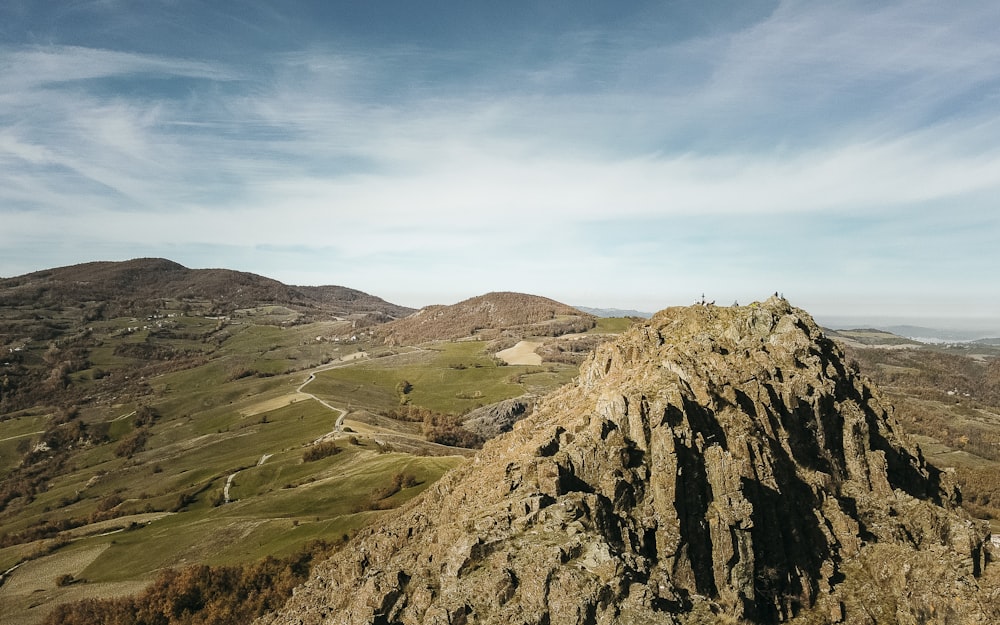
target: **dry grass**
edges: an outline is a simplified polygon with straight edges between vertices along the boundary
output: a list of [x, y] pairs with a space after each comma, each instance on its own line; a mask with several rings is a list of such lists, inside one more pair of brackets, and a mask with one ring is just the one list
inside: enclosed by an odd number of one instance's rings
[[254, 416], [276, 410], [296, 402], [313, 399], [310, 395], [299, 393], [290, 393], [252, 404], [240, 410], [241, 415], [247, 417]]
[[69, 574], [76, 577], [108, 548], [108, 543], [86, 548], [63, 550], [48, 556], [26, 562], [12, 572], [9, 578], [0, 588], [0, 598], [5, 602], [18, 595], [29, 595], [37, 592], [57, 589], [56, 580], [60, 575]]
[[510, 348], [496, 353], [496, 356], [505, 362], [510, 365], [523, 365], [536, 366], [542, 364], [542, 357], [534, 351], [543, 344], [539, 342], [527, 341], [520, 341], [514, 346]]

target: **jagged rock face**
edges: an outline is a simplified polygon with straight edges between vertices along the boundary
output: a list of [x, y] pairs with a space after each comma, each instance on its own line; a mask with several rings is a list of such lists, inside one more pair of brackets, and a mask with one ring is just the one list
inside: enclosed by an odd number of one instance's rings
[[[957, 495], [943, 473], [924, 462], [918, 450], [899, 435], [877, 392], [844, 366], [838, 349], [805, 313], [775, 297], [762, 304], [729, 308], [702, 306], [665, 310], [613, 343], [602, 345], [582, 368], [578, 382], [550, 396], [511, 432], [490, 442], [471, 463], [447, 475], [385, 526], [369, 528], [315, 573], [284, 610], [267, 623], [695, 623], [734, 619], [763, 623], [788, 621], [865, 623], [934, 621], [989, 622], [994, 617], [982, 587], [985, 530], [955, 510]], [[908, 587], [920, 587], [919, 600], [899, 599]], [[948, 584], [936, 584], [938, 572], [947, 570]]]
[[511, 430], [517, 422], [528, 416], [533, 409], [537, 397], [530, 395], [526, 395], [505, 400], [470, 411], [465, 417], [462, 427], [479, 435], [485, 440], [489, 440]]

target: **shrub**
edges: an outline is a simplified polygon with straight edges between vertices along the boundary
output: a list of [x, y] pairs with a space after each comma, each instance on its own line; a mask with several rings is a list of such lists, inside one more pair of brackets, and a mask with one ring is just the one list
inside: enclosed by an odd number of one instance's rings
[[115, 454], [120, 457], [131, 458], [136, 454], [144, 450], [149, 436], [148, 430], [144, 428], [136, 431], [121, 441], [115, 450]]
[[133, 420], [134, 427], [141, 428], [151, 425], [159, 418], [159, 414], [155, 409], [143, 404], [137, 407], [135, 413]]
[[306, 449], [303, 454], [303, 462], [308, 462], [317, 461], [337, 454], [342, 451], [333, 440], [315, 444]]
[[189, 505], [196, 501], [196, 495], [191, 493], [180, 493], [171, 511], [173, 512], [177, 512], [181, 511]]
[[98, 512], [105, 512], [110, 510], [121, 504], [124, 500], [117, 494], [113, 494], [103, 498], [99, 501], [96, 508]]
[[426, 414], [423, 423], [423, 432], [428, 441], [449, 446], [477, 449], [482, 447], [485, 440], [482, 436], [462, 427], [460, 421], [460, 417], [443, 414]]

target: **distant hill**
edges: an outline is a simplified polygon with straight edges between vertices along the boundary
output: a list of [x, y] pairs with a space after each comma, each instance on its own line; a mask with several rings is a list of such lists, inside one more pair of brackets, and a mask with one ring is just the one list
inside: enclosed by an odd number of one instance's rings
[[897, 325], [884, 328], [890, 332], [918, 341], [928, 343], [944, 343], [971, 342], [986, 339], [998, 340], [991, 333], [980, 330], [945, 330], [913, 325]]
[[599, 317], [635, 317], [648, 319], [652, 317], [653, 313], [628, 309], [606, 308], [594, 308], [582, 306], [576, 306], [577, 310]]
[[0, 279], [0, 304], [6, 307], [29, 306], [33, 309], [48, 309], [93, 304], [110, 316], [140, 316], [152, 313], [165, 299], [210, 305], [218, 314], [228, 314], [234, 310], [267, 304], [288, 306], [300, 312], [319, 312], [331, 315], [345, 315], [359, 313], [377, 313], [393, 318], [409, 315], [414, 310], [393, 304], [363, 292], [340, 286], [301, 287], [286, 285], [278, 281], [254, 274], [224, 269], [190, 269], [170, 260], [155, 258], [144, 258], [121, 262], [94, 262], [40, 271], [13, 278]]
[[862, 328], [860, 329], [843, 329], [839, 330], [823, 329], [829, 337], [839, 339], [849, 344], [864, 346], [916, 346], [920, 344], [915, 341], [890, 332], [874, 328]]
[[453, 305], [438, 305], [426, 307], [408, 317], [380, 326], [376, 332], [388, 344], [414, 344], [434, 340], [448, 340], [474, 336], [484, 339], [495, 339], [503, 332], [519, 336], [556, 336], [572, 332], [586, 331], [596, 324], [594, 316], [569, 306], [544, 297], [510, 292], [494, 292], [471, 298]]

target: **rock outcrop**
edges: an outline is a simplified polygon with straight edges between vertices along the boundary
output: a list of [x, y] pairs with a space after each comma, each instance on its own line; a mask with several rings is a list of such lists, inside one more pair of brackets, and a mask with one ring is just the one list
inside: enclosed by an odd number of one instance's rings
[[549, 396], [511, 432], [492, 441], [468, 464], [450, 473], [384, 525], [369, 528], [318, 569], [281, 612], [263, 620], [268, 624], [363, 623], [516, 623], [520, 624], [781, 622], [852, 623], [998, 622], [995, 575], [984, 546], [987, 528], [962, 514], [949, 476], [924, 461], [918, 448], [901, 435], [878, 391], [845, 366], [838, 348], [804, 312], [774, 298], [745, 307], [699, 306], [669, 309], [598, 349], [583, 366], [577, 382]]
[[508, 399], [470, 411], [465, 417], [462, 423], [462, 427], [488, 440], [507, 432], [511, 431], [516, 423], [529, 415], [533, 409], [537, 399], [534, 395], [525, 395]]

